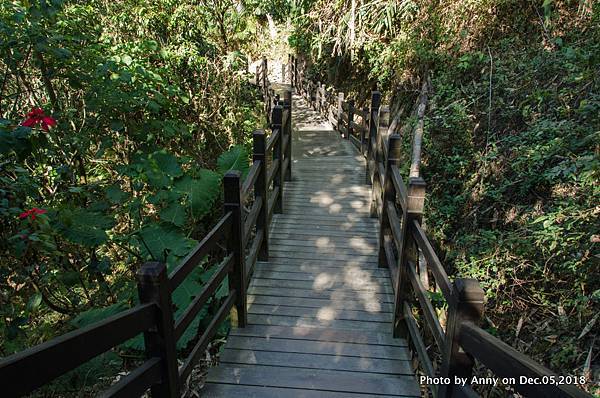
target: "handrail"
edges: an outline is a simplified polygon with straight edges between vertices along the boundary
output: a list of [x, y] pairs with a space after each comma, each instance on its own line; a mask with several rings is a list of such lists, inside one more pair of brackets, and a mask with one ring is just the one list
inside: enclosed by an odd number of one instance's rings
[[[149, 329], [156, 323], [156, 306], [151, 303], [146, 303], [112, 316], [92, 325], [73, 331], [41, 344], [17, 353], [3, 359], [0, 363], [0, 382], [3, 396], [21, 396], [29, 393], [59, 376]], [[94, 344], [89, 343], [94, 340]]]
[[[545, 381], [560, 380], [553, 373], [481, 329], [475, 324], [481, 320], [484, 306], [484, 293], [477, 280], [458, 278], [451, 282], [422, 225], [425, 195], [425, 181], [420, 177], [411, 176], [405, 184], [399, 169], [402, 149], [400, 136], [393, 134], [386, 138], [388, 130], [389, 108], [381, 105], [381, 93], [372, 91], [369, 109], [356, 109], [353, 99], [345, 99], [345, 94], [334, 89], [324, 90], [325, 84], [308, 80], [296, 59], [292, 57], [294, 75], [291, 80], [297, 82], [296, 90], [307, 100], [314, 109], [323, 112], [345, 139], [349, 139], [366, 159], [366, 182], [373, 185], [373, 198], [371, 216], [379, 218], [379, 265], [389, 268], [394, 290], [394, 336], [408, 339], [425, 374], [431, 377], [442, 376], [452, 379], [458, 375], [471, 375], [474, 361], [465, 351], [477, 359], [496, 374], [504, 378], [515, 378], [515, 383], [508, 383], [518, 391], [531, 396], [574, 397], [592, 397], [584, 391], [573, 386], [553, 386], [525, 383], [518, 377], [551, 377]], [[463, 386], [429, 384], [429, 388], [435, 397], [478, 397], [467, 381]], [[435, 374], [434, 360], [428, 355], [428, 348], [414, 314], [419, 313], [420, 325], [426, 324], [442, 358]], [[429, 294], [432, 285], [439, 290], [448, 307], [445, 328], [441, 325]], [[419, 103], [419, 119], [424, 116], [424, 104]], [[434, 277], [429, 282], [429, 272]], [[353, 117], [358, 115], [360, 124]], [[329, 112], [334, 106], [337, 112]]]
[[[17, 397], [29, 393], [91, 359], [144, 332], [146, 361], [101, 394], [102, 397], [132, 397], [141, 395], [150, 388], [154, 397], [181, 397], [182, 388], [194, 367], [204, 355], [205, 349], [232, 308], [236, 307], [238, 327], [245, 327], [247, 320], [246, 293], [256, 262], [268, 260], [269, 225], [273, 214], [283, 212], [283, 182], [291, 180], [292, 113], [291, 92], [286, 90], [283, 102], [271, 90], [268, 81], [267, 62], [264, 58], [256, 73], [257, 83], [261, 85], [271, 132], [267, 142], [264, 130], [258, 130], [253, 133], [253, 145], [252, 164], [244, 181], [239, 171], [229, 170], [223, 178], [224, 200], [223, 215], [189, 254], [168, 275], [166, 264], [159, 262], [144, 263], [137, 274], [140, 304], [130, 309], [91, 325], [58, 337], [50, 341], [0, 360], [0, 383], [2, 387], [2, 397]], [[171, 295], [196, 267], [202, 266], [208, 255], [216, 252], [224, 252], [212, 275], [181, 315], [175, 321]], [[178, 366], [177, 343], [205, 306], [228, 277], [228, 293], [218, 304], [219, 308], [185, 359], [182, 367]], [[246, 202], [253, 200], [249, 214], [244, 218]]]

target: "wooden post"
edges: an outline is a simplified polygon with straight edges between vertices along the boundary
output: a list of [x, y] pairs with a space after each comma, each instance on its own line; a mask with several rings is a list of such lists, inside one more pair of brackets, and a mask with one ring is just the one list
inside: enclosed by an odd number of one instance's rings
[[[403, 313], [403, 303], [409, 299], [410, 295], [410, 282], [408, 278], [407, 270], [409, 266], [409, 257], [411, 246], [415, 246], [414, 241], [408, 227], [415, 219], [421, 223], [424, 203], [426, 184], [422, 178], [410, 178], [408, 183], [407, 211], [402, 214], [401, 231], [402, 241], [401, 246], [398, 250], [398, 269], [396, 281], [392, 281], [396, 285], [395, 293], [393, 331], [394, 337], [408, 338], [408, 332]], [[401, 143], [396, 144], [401, 146]]]
[[321, 86], [321, 82], [317, 82], [316, 87], [311, 83], [311, 90], [312, 92], [314, 88], [314, 98], [313, 109], [316, 111], [320, 110], [319, 109], [319, 87]]
[[344, 93], [339, 91], [338, 95], [337, 118], [337, 129], [339, 133], [343, 130], [340, 128], [343, 124], [343, 120], [342, 117], [344, 110], [343, 112]]
[[[392, 264], [388, 264], [384, 246], [384, 237], [391, 233], [390, 224], [388, 217], [386, 202], [389, 201], [396, 203], [396, 191], [391, 176], [391, 165], [399, 166], [401, 154], [401, 137], [395, 133], [388, 139], [389, 150], [385, 170], [386, 175], [381, 197], [382, 204], [379, 221], [380, 228], [379, 237], [379, 267], [388, 268]], [[377, 214], [377, 202], [374, 197], [371, 203], [371, 214]], [[375, 189], [373, 189], [373, 195], [376, 195]]]
[[267, 59], [263, 57], [262, 62], [262, 85], [263, 97], [266, 102], [268, 97], [268, 91], [267, 93], [268, 87], [268, 82], [267, 84], [268, 76], [268, 68]]
[[[367, 185], [372, 183], [371, 178], [373, 172], [370, 168], [370, 161], [373, 160], [373, 137], [376, 143], [377, 127], [377, 118], [381, 101], [381, 93], [377, 91], [373, 91], [371, 95], [371, 103], [369, 113], [369, 132], [367, 150], [367, 162], [366, 181]], [[374, 167], [377, 167], [376, 163]]]
[[[453, 381], [455, 376], [470, 379], [472, 376], [472, 370], [474, 363], [472, 356], [462, 350], [459, 344], [460, 337], [459, 335], [461, 324], [465, 322], [469, 322], [478, 323], [482, 318], [484, 306], [484, 292], [476, 279], [456, 279], [452, 286], [452, 299], [448, 304], [448, 320], [446, 329], [445, 344], [445, 351], [443, 355], [440, 374], [441, 377], [450, 377]], [[439, 385], [438, 397], [443, 398], [452, 396], [452, 385]]]
[[347, 133], [345, 137], [347, 139], [349, 139], [353, 132], [352, 123], [354, 116], [354, 111], [355, 103], [354, 99], [350, 99], [348, 102], [348, 120]]
[[284, 101], [283, 103], [284, 111], [287, 111], [287, 116], [286, 125], [282, 127], [285, 134], [282, 136], [287, 144], [284, 155], [284, 158], [288, 160], [288, 166], [285, 172], [285, 181], [291, 181], [292, 155], [292, 91], [284, 91]]
[[292, 65], [293, 67], [293, 78], [292, 87], [296, 88], [297, 93], [299, 93], [298, 86], [298, 74], [297, 65], [298, 67], [297, 58], [295, 57], [293, 57]]
[[168, 279], [166, 264], [159, 262], [148, 262], [143, 265], [137, 273], [138, 291], [140, 303], [155, 303], [158, 307], [156, 327], [144, 332], [145, 352], [147, 358], [160, 357], [162, 362], [161, 367], [161, 382], [151, 387], [152, 397], [161, 398], [180, 398], [180, 388], [175, 337], [174, 332], [174, 322], [171, 298], [171, 292]]
[[[367, 146], [365, 130], [361, 128], [360, 137], [360, 144], [361, 142], [360, 150], [361, 154], [365, 155], [366, 149], [366, 144]], [[368, 118], [363, 118], [361, 125], [363, 127], [368, 128]], [[368, 115], [369, 110], [370, 109], [366, 107], [362, 109], [363, 111], [363, 115]]]
[[268, 261], [269, 245], [268, 195], [267, 184], [267, 166], [266, 151], [265, 134], [264, 130], [257, 130], [253, 132], [253, 163], [261, 162], [258, 176], [254, 185], [254, 193], [256, 201], [262, 201], [262, 206], [258, 216], [256, 226], [257, 232], [263, 230], [263, 237], [261, 246], [258, 252], [258, 261]]
[[224, 213], [232, 212], [232, 225], [231, 234], [227, 240], [227, 248], [228, 252], [233, 254], [234, 258], [233, 270], [229, 273], [229, 291], [236, 290], [237, 294], [236, 299], [236, 305], [238, 321], [238, 327], [245, 327], [247, 324], [247, 316], [245, 262], [245, 251], [242, 243], [244, 240], [243, 233], [244, 223], [242, 215], [241, 190], [241, 173], [237, 170], [230, 170], [225, 175], [223, 180], [224, 192]]
[[323, 114], [327, 107], [326, 87], [325, 83], [322, 83], [320, 87], [320, 97], [319, 112]]
[[283, 211], [282, 201], [283, 191], [283, 176], [282, 172], [284, 157], [283, 159], [282, 146], [283, 139], [282, 122], [282, 115], [283, 109], [281, 105], [277, 105], [272, 109], [271, 127], [272, 131], [279, 130], [279, 137], [274, 144], [273, 153], [273, 160], [279, 160], [279, 166], [273, 179], [273, 185], [274, 191], [278, 191], [278, 195], [275, 203], [273, 213], [282, 213]]

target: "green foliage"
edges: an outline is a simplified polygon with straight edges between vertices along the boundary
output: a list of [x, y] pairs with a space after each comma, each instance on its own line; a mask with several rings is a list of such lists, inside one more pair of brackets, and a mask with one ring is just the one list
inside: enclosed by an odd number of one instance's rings
[[[359, 107], [373, 86], [382, 91], [393, 113], [398, 110], [406, 132], [414, 126], [413, 105], [426, 71], [432, 79], [425, 128], [422, 173], [428, 184], [426, 217], [427, 227], [439, 245], [449, 272], [455, 276], [474, 277], [482, 283], [487, 295], [486, 315], [491, 322], [483, 326], [560, 373], [580, 374], [597, 333], [580, 334], [600, 310], [598, 267], [598, 223], [600, 195], [599, 127], [600, 4], [592, 1], [563, 2], [551, 1], [523, 2], [512, 0], [474, 2], [460, 1], [417, 1], [357, 2], [354, 15], [349, 3], [315, 2], [295, 19], [290, 44], [299, 52], [309, 56], [312, 65], [309, 75], [334, 84], [357, 99]], [[405, 150], [410, 149], [411, 135], [404, 133]], [[518, 338], [513, 334], [520, 322], [523, 327]]]
[[[2, 357], [77, 327], [85, 326], [124, 310], [136, 303], [135, 271], [147, 260], [165, 261], [170, 269], [182, 260], [221, 214], [221, 174], [233, 168], [247, 173], [250, 133], [263, 121], [255, 90], [247, 83], [245, 54], [255, 39], [255, 15], [230, 3], [163, 0], [151, 4], [126, 0], [114, 2], [55, 0], [48, 2], [0, 2], [0, 136], [0, 251], [3, 261], [0, 270], [0, 353]], [[178, 316], [198, 293], [215, 258], [198, 267], [172, 295]], [[57, 121], [47, 131], [41, 124], [25, 126], [33, 107]], [[195, 337], [209, 309], [207, 305], [179, 342], [182, 349]], [[122, 346], [122, 350], [141, 349], [142, 341], [141, 336]], [[66, 377], [67, 390], [84, 379]], [[36, 218], [20, 215], [37, 208]]]
[[224, 175], [227, 172], [231, 170], [238, 170], [242, 172], [242, 176], [246, 175], [249, 169], [249, 155], [244, 147], [239, 145], [233, 147], [233, 148], [219, 156], [217, 161], [218, 167], [219, 172]]

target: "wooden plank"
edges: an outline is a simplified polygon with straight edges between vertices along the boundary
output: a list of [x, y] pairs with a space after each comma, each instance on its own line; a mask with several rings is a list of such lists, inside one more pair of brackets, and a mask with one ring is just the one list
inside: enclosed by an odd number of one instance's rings
[[300, 271], [294, 272], [287, 271], [283, 266], [272, 268], [260, 267], [255, 274], [256, 277], [261, 278], [283, 280], [292, 280], [313, 281], [326, 277], [341, 281], [349, 279], [360, 280], [369, 280], [378, 283], [389, 283], [390, 279], [389, 274], [385, 274], [383, 269], [380, 270], [383, 272], [375, 274], [372, 270], [364, 270], [351, 267], [347, 269], [334, 268], [334, 269], [321, 268], [311, 272], [304, 272]]
[[410, 260], [406, 266], [408, 278], [410, 280], [414, 293], [418, 300], [424, 315], [426, 322], [425, 322], [431, 331], [438, 348], [443, 352], [445, 345], [445, 336], [438, 319], [437, 314], [434, 310], [426, 290], [423, 286], [419, 277], [416, 272], [414, 262], [413, 264]]
[[272, 230], [275, 230], [278, 235], [283, 235], [287, 234], [294, 235], [306, 235], [325, 234], [330, 237], [334, 238], [341, 237], [360, 237], [364, 239], [378, 239], [378, 230], [372, 227], [362, 227], [353, 225], [351, 222], [345, 222], [337, 226], [333, 225], [317, 225], [311, 224], [307, 221], [302, 223], [293, 221], [287, 222], [284, 220], [280, 219], [273, 225]]
[[248, 290], [253, 294], [268, 295], [282, 297], [318, 298], [322, 299], [353, 300], [357, 300], [361, 301], [367, 305], [374, 302], [393, 303], [393, 296], [387, 293], [382, 293], [371, 291], [362, 291], [358, 295], [356, 291], [347, 289], [339, 289], [335, 291], [317, 291], [309, 289], [299, 289], [275, 287], [251, 286]]
[[329, 249], [351, 251], [357, 251], [365, 255], [373, 254], [376, 250], [376, 244], [372, 242], [368, 242], [359, 237], [342, 240], [335, 240], [331, 239], [327, 236], [321, 236], [317, 235], [312, 238], [300, 239], [294, 239], [278, 238], [279, 234], [275, 234], [271, 241], [273, 246], [281, 247], [288, 246], [292, 246], [297, 247], [297, 250]]
[[285, 214], [285, 216], [276, 216], [274, 220], [275, 226], [282, 224], [286, 225], [290, 224], [299, 226], [306, 225], [316, 228], [334, 227], [334, 229], [342, 230], [354, 227], [374, 232], [378, 231], [375, 223], [372, 219], [364, 217], [357, 217], [348, 215], [344, 217], [340, 217], [332, 218], [324, 216], [316, 216], [306, 215], [303, 217], [300, 215]]
[[285, 257], [286, 253], [282, 251], [283, 255], [277, 256], [271, 256], [269, 263], [272, 264], [283, 264], [300, 268], [304, 266], [311, 267], [335, 268], [339, 267], [343, 268], [360, 266], [363, 269], [371, 270], [379, 268], [377, 262], [374, 258], [370, 262], [355, 259], [347, 260], [339, 260], [327, 258], [324, 258], [317, 261], [309, 259], [305, 259], [289, 257]]
[[[402, 311], [403, 311], [404, 316], [410, 336], [410, 340], [416, 351], [422, 368], [429, 377], [435, 377], [435, 373], [432, 362], [428, 355], [427, 350], [422, 338], [415, 319], [414, 319], [411, 308], [406, 302], [404, 302]], [[437, 386], [429, 383], [429, 388], [434, 392], [434, 396], [437, 396]]]
[[[391, 359], [392, 360], [409, 360], [410, 356], [407, 346], [375, 345], [369, 344], [299, 339], [275, 338], [273, 336], [265, 337], [248, 337], [236, 335], [231, 335], [227, 344], [228, 349], [258, 350], [267, 351], [288, 352], [310, 354], [335, 355], [363, 358]], [[336, 330], [334, 329], [328, 329], [318, 328], [318, 330]], [[353, 333], [355, 331], [349, 330], [345, 330], [349, 333]], [[341, 332], [345, 329], [337, 329]], [[360, 336], [361, 330], [357, 330]], [[308, 327], [302, 327], [304, 330]]]
[[336, 299], [304, 298], [296, 297], [274, 296], [254, 294], [248, 294], [248, 304], [263, 304], [280, 305], [283, 303], [290, 306], [310, 308], [323, 308], [340, 309], [371, 312], [390, 313], [393, 311], [393, 305], [389, 303], [383, 303], [374, 301], [366, 303], [352, 300]]
[[220, 356], [220, 363], [233, 364], [256, 365], [261, 365], [310, 369], [334, 370], [365, 373], [376, 373], [402, 375], [410, 375], [413, 373], [409, 361], [353, 357], [337, 355], [309, 354], [252, 350], [227, 349], [227, 347]]
[[347, 320], [367, 322], [391, 322], [392, 319], [389, 313], [383, 313], [363, 311], [357, 311], [345, 309], [336, 309], [329, 307], [315, 308], [297, 307], [285, 305], [273, 304], [264, 304], [252, 303], [249, 307], [248, 312], [253, 314], [262, 315], [292, 316], [306, 318], [313, 318], [324, 321], [337, 320]]
[[[273, 228], [276, 232], [276, 237], [280, 239], [285, 239], [294, 240], [303, 239], [307, 237], [313, 237], [320, 231], [324, 231], [324, 227], [312, 229], [313, 228], [302, 228], [302, 226], [290, 226], [279, 224]], [[362, 235], [354, 232], [348, 232], [348, 230], [343, 230], [341, 231], [334, 227], [327, 230], [323, 235], [335, 242], [347, 240], [350, 238], [359, 238], [365, 241], [376, 244], [378, 241], [377, 234], [373, 235], [370, 233], [377, 232], [373, 230], [365, 232], [362, 228], [357, 231], [363, 231]]]
[[250, 283], [254, 269], [258, 256], [261, 245], [264, 238], [264, 230], [259, 230], [254, 238], [253, 243], [251, 247], [248, 252], [245, 263], [244, 264], [246, 268], [245, 272], [246, 282], [246, 286]]
[[277, 250], [277, 248], [271, 248], [270, 258], [276, 262], [287, 262], [295, 264], [323, 264], [330, 262], [347, 263], [351, 261], [358, 261], [368, 266], [374, 266], [378, 265], [377, 258], [376, 256], [360, 256], [352, 255], [348, 256], [339, 254], [337, 255], [329, 255], [325, 257], [321, 254], [310, 253], [293, 251]]
[[248, 321], [251, 323], [265, 325], [290, 326], [323, 327], [338, 329], [359, 330], [363, 330], [384, 332], [392, 328], [392, 322], [383, 322], [340, 320], [322, 320], [314, 318], [289, 316], [270, 315], [248, 314]]
[[[318, 390], [309, 390], [303, 389], [270, 387], [214, 383], [208, 382], [202, 390], [202, 397], [213, 398], [229, 398], [233, 397], [254, 398], [366, 398], [365, 394], [356, 394], [345, 392], [337, 392]], [[397, 396], [375, 394], [368, 397], [385, 398], [392, 398]]]
[[373, 281], [337, 281], [326, 278], [323, 280], [309, 281], [287, 280], [279, 280], [267, 279], [255, 277], [251, 281], [252, 286], [261, 287], [275, 287], [290, 288], [321, 291], [330, 290], [345, 289], [359, 292], [362, 291], [369, 291], [390, 294], [392, 294], [392, 290], [390, 286], [383, 285]]
[[436, 282], [447, 301], [450, 301], [452, 295], [452, 291], [449, 279], [442, 264], [430, 243], [425, 233], [416, 220], [414, 220], [409, 226], [412, 234], [418, 246], [422, 251], [428, 266], [432, 271]]
[[226, 235], [230, 231], [232, 219], [232, 212], [227, 212], [217, 223], [195, 248], [184, 258], [174, 271], [169, 274], [169, 282], [171, 291], [175, 290], [187, 276], [216, 245], [222, 237]]
[[248, 214], [244, 223], [243, 242], [242, 246], [245, 248], [247, 246], [252, 230], [256, 226], [256, 222], [264, 201], [262, 200], [256, 200], [253, 205], [249, 213]]
[[242, 202], [244, 202], [257, 179], [259, 174], [261, 165], [261, 161], [255, 161], [249, 170], [245, 180], [244, 181], [242, 186], [241, 191]]
[[230, 332], [231, 336], [250, 337], [257, 337], [267, 339], [286, 339], [302, 341], [306, 340], [323, 342], [361, 344], [373, 346], [407, 347], [405, 339], [393, 338], [389, 331], [381, 333], [377, 332], [356, 330], [352, 331], [347, 330], [320, 328], [308, 328], [299, 326], [289, 327], [261, 325], [249, 325], [244, 328], [232, 328]]
[[328, 251], [324, 250], [318, 253], [312, 251], [302, 252], [297, 250], [297, 248], [285, 246], [270, 247], [271, 252], [270, 255], [274, 258], [292, 258], [310, 260], [323, 260], [323, 254], [328, 254], [327, 259], [332, 260], [347, 261], [351, 260], [364, 261], [372, 263], [377, 263], [377, 257], [376, 253], [371, 255], [363, 255], [356, 253], [352, 254], [344, 253], [336, 253], [336, 251]]
[[214, 336], [218, 329], [218, 328], [228, 315], [235, 302], [237, 292], [233, 290], [219, 308], [217, 312], [204, 331], [185, 360], [183, 365], [179, 369], [179, 378], [181, 383], [187, 379], [194, 367], [198, 362], [204, 353], [207, 346], [210, 341]]
[[301, 388], [311, 390], [322, 390], [369, 394], [375, 392], [382, 394], [401, 396], [420, 396], [419, 387], [412, 376], [404, 376], [373, 374], [359, 374], [355, 372], [345, 372], [325, 370], [301, 369], [295, 368], [231, 365], [224, 365], [212, 370], [207, 376], [207, 382], [219, 382], [232, 384], [296, 388]]
[[183, 334], [191, 322], [195, 319], [197, 315], [208, 300], [216, 291], [233, 266], [233, 254], [229, 254], [217, 267], [217, 269], [203, 287], [199, 294], [194, 299], [184, 312], [175, 322], [174, 331], [175, 339], [178, 340]]
[[148, 360], [125, 376], [99, 395], [100, 398], [126, 398], [142, 396], [153, 384], [160, 382], [161, 378], [160, 367], [161, 369], [161, 359], [156, 357]]

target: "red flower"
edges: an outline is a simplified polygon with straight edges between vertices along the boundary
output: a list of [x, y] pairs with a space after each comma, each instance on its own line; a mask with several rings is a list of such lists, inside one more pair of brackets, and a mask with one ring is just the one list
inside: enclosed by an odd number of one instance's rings
[[56, 125], [56, 120], [49, 116], [45, 115], [44, 111], [40, 108], [34, 108], [27, 114], [27, 118], [22, 124], [22, 126], [29, 127], [31, 128], [41, 124], [41, 128], [45, 131], [48, 131], [50, 126]]
[[37, 208], [33, 208], [29, 210], [24, 212], [19, 215], [19, 218], [22, 219], [29, 217], [32, 221], [35, 220], [37, 215], [39, 215], [43, 214], [47, 212], [47, 210]]

